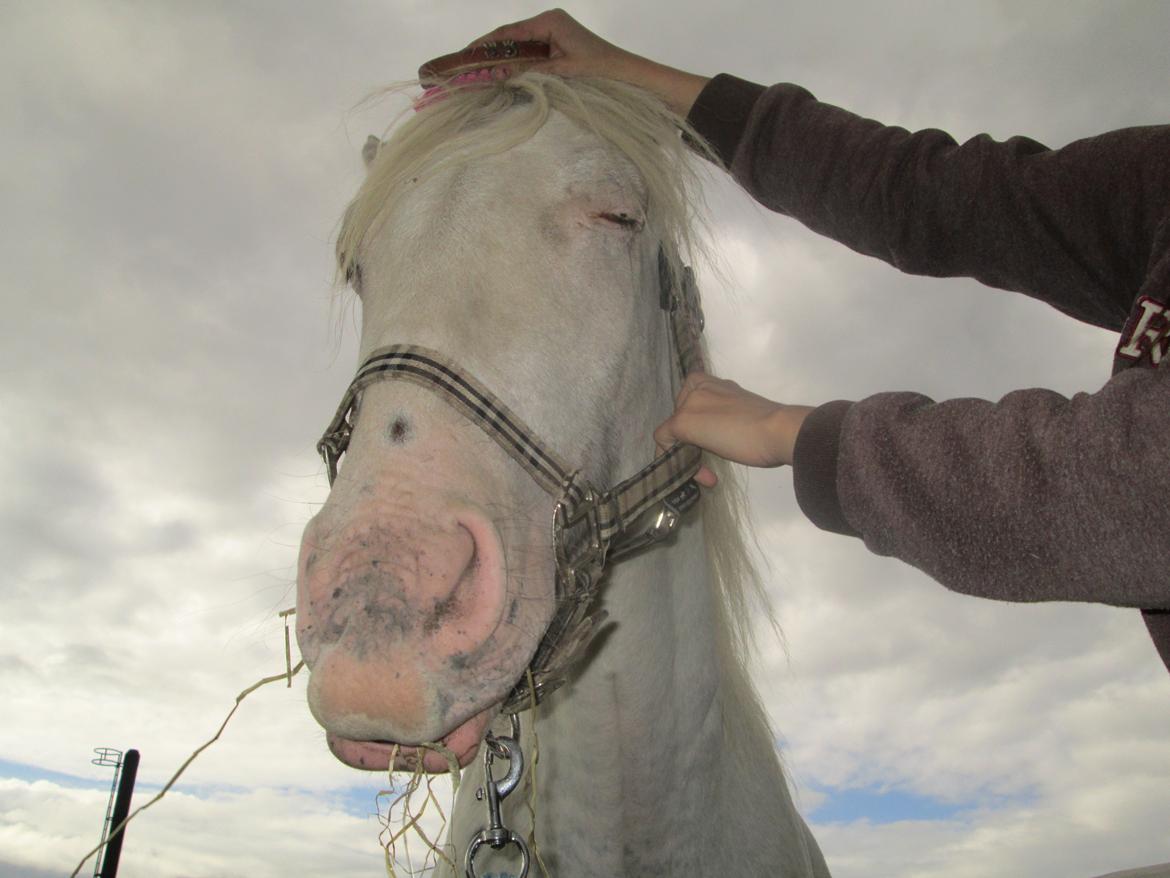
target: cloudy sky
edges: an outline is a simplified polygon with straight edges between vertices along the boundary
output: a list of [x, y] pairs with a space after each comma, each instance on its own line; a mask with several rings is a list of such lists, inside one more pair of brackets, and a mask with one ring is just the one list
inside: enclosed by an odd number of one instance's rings
[[[313, 445], [354, 368], [355, 329], [330, 303], [331, 234], [360, 177], [359, 145], [401, 108], [352, 109], [372, 87], [410, 77], [420, 62], [542, 7], [510, 2], [30, 2], [0, 1], [0, 223], [0, 365], [0, 877], [65, 875], [101, 832], [110, 772], [88, 764], [94, 746], [141, 749], [139, 802], [214, 730], [242, 687], [285, 666], [278, 611], [292, 605], [298, 534], [327, 491]], [[802, 808], [838, 878], [1019, 875], [1070, 878], [1170, 860], [1170, 685], [1135, 612], [1075, 605], [1004, 606], [948, 593], [911, 569], [809, 526], [793, 504], [789, 472], [753, 472], [751, 490], [787, 651], [766, 643], [757, 676]], [[585, 2], [569, 11], [613, 41], [680, 68], [803, 84], [823, 99], [904, 127], [942, 127], [957, 136], [1026, 134], [1054, 146], [1120, 126], [1164, 122], [1170, 114], [1170, 5], [1162, 2], [682, 2]], [[719, 371], [770, 397], [808, 403], [893, 390], [995, 398], [1020, 386], [1093, 391], [1107, 378], [1114, 339], [1036, 304], [968, 282], [913, 279], [814, 236], [711, 177], [712, 226], [731, 281], [704, 285], [711, 341]], [[382, 870], [374, 803], [379, 781], [335, 763], [303, 702], [303, 684], [257, 691], [176, 793], [129, 830], [122, 876], [373, 876]]]

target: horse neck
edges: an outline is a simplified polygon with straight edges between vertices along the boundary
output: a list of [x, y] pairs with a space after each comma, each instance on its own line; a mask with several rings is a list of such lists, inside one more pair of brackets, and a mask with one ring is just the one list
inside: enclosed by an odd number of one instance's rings
[[[541, 708], [536, 726], [540, 752], [536, 783], [537, 842], [551, 874], [568, 878], [580, 875], [778, 874], [788, 876], [827, 875], [820, 856], [790, 798], [767, 722], [744, 668], [732, 649], [725, 611], [712, 584], [702, 518], [694, 515], [672, 542], [617, 564], [610, 572], [601, 596], [610, 621], [580, 674]], [[640, 435], [649, 436], [663, 405], [668, 413], [673, 397], [667, 374], [664, 400], [647, 400], [643, 410], [652, 413]], [[523, 802], [513, 802], [518, 825], [531, 826]], [[627, 461], [627, 473], [646, 461]]]
[[611, 571], [604, 602], [614, 622], [577, 681], [555, 701], [537, 727], [543, 753], [538, 788], [538, 838], [566, 870], [590, 863], [584, 874], [671, 874], [670, 864], [700, 863], [703, 849], [716, 840], [711, 824], [726, 819], [718, 791], [725, 772], [726, 751], [723, 745], [721, 674], [709, 594], [697, 573], [703, 569], [701, 525], [684, 527], [676, 545], [654, 550]]
[[[827, 876], [821, 857], [791, 801], [767, 723], [743, 667], [729, 646], [730, 634], [711, 582], [701, 516], [692, 516], [673, 541], [621, 562], [610, 570], [600, 596], [610, 620], [577, 675], [539, 707], [535, 724], [530, 713], [523, 714], [522, 746], [529, 761], [524, 782], [503, 805], [506, 825], [527, 836], [532, 827], [527, 803], [534, 743], [540, 747], [533, 795], [538, 849], [550, 874], [560, 878], [702, 874]], [[672, 362], [663, 333], [650, 332], [639, 379], [618, 382], [628, 394], [613, 415], [628, 437], [616, 453], [620, 475], [633, 473], [649, 460], [648, 436], [673, 407]], [[486, 811], [472, 794], [483, 778], [478, 759], [462, 786], [450, 836], [457, 847], [485, 825]], [[512, 874], [515, 850], [504, 849], [502, 857], [488, 853], [476, 874]], [[541, 874], [535, 863], [529, 875]]]

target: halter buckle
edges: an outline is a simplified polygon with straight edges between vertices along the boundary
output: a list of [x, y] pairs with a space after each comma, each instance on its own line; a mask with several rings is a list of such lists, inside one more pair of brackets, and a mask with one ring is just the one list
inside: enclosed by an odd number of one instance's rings
[[354, 426], [359, 397], [349, 390], [343, 400], [341, 408], [315, 447], [325, 464], [329, 485], [331, 489], [337, 477], [339, 463], [349, 446]]
[[700, 490], [696, 482], [691, 478], [674, 492], [663, 499], [657, 510], [653, 511], [650, 525], [641, 533], [626, 538], [610, 548], [608, 559], [615, 562], [668, 538], [674, 532], [689, 509], [693, 507], [700, 497]]
[[577, 486], [575, 474], [564, 481], [564, 492], [553, 513], [553, 543], [557, 608], [530, 663], [534, 686], [529, 687], [526, 677], [519, 680], [505, 701], [504, 712], [516, 712], [528, 709], [566, 681], [568, 669], [582, 653], [608, 615], [603, 611], [589, 612], [605, 567], [607, 550], [601, 529], [601, 497], [590, 485]]
[[604, 569], [606, 558], [606, 546], [601, 534], [600, 519], [600, 495], [590, 486], [586, 485], [580, 500], [575, 503], [571, 503], [573, 475], [565, 486], [565, 495], [557, 504], [554, 511], [553, 542], [559, 593], [557, 597], [562, 599], [590, 592]]
[[344, 428], [321, 439], [316, 447], [325, 464], [329, 484], [331, 488], [336, 479], [340, 460], [348, 446], [350, 438], [349, 424], [346, 424]]

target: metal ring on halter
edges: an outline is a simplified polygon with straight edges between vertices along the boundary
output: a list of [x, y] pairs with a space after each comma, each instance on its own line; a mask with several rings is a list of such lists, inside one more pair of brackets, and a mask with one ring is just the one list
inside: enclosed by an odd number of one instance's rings
[[509, 831], [509, 837], [498, 845], [489, 842], [480, 836], [476, 837], [469, 846], [466, 859], [465, 868], [467, 878], [479, 878], [474, 866], [474, 858], [478, 848], [486, 843], [495, 849], [499, 849], [510, 843], [516, 844], [520, 851], [520, 871], [515, 878], [526, 878], [528, 872], [530, 855], [527, 846], [519, 835], [514, 832]]
[[[509, 748], [500, 743], [500, 739], [489, 730], [485, 736], [485, 745], [491, 749], [496, 758], [507, 759], [512, 758]], [[521, 727], [519, 714], [514, 712], [509, 714], [510, 728], [510, 739], [519, 750], [520, 743]]]
[[[484, 752], [484, 785], [476, 794], [476, 798], [482, 800], [486, 797], [489, 817], [488, 826], [473, 837], [465, 856], [465, 871], [467, 878], [477, 878], [474, 866], [474, 857], [480, 846], [486, 844], [496, 851], [513, 844], [520, 849], [521, 865], [518, 878], [526, 878], [529, 866], [529, 851], [522, 837], [503, 825], [500, 809], [501, 802], [517, 787], [522, 776], [524, 765], [523, 753], [516, 738], [494, 736], [489, 731]], [[495, 758], [506, 759], [509, 764], [507, 774], [498, 781], [492, 776], [492, 764]], [[513, 729], [519, 731], [519, 717], [513, 713], [511, 718]]]

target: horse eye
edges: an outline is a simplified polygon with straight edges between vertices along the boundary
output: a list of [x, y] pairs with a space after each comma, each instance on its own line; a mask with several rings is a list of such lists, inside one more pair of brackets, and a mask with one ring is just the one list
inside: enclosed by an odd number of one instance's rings
[[597, 215], [602, 219], [626, 229], [635, 230], [639, 230], [642, 226], [642, 220], [636, 216], [631, 215], [624, 212], [614, 213], [604, 212]]

